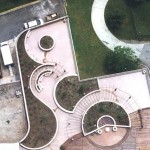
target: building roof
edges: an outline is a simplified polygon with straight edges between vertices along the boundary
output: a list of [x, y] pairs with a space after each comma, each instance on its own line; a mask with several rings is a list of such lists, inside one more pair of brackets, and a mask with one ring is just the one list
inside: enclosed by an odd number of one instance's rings
[[9, 45], [5, 44], [6, 45], [1, 46], [1, 50], [3, 61], [5, 66], [8, 65], [13, 64], [12, 56], [10, 50]]
[[0, 150], [19, 150], [19, 143], [10, 143], [12, 144], [5, 143], [1, 143], [0, 146]]

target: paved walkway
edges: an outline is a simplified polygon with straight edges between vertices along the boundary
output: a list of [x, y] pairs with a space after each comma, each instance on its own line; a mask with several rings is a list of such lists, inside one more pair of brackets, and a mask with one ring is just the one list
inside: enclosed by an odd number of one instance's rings
[[[74, 56], [73, 52], [70, 38], [70, 34], [68, 30], [68, 22], [64, 23], [63, 20], [58, 20], [60, 21], [43, 26], [43, 27], [31, 30], [30, 34], [29, 35], [26, 39], [26, 48], [27, 52], [31, 59], [41, 64], [45, 64], [44, 62], [45, 58], [47, 62], [55, 62], [61, 65], [63, 65], [62, 67], [69, 73], [76, 73], [75, 63], [74, 60]], [[39, 48], [38, 44], [41, 37], [46, 36], [44, 35], [48, 35], [50, 36], [54, 39], [55, 43], [55, 44], [54, 48], [50, 51], [46, 53]]]
[[[130, 73], [122, 75], [106, 78], [102, 79], [98, 79], [98, 83], [99, 87], [114, 87], [120, 89], [121, 89], [127, 93], [129, 93], [137, 104], [141, 109], [143, 108], [150, 107], [150, 97], [149, 90], [147, 82], [147, 75], [142, 73], [141, 71], [137, 71], [139, 72]], [[136, 108], [135, 110], [137, 110]]]
[[143, 48], [146, 43], [136, 44], [132, 44], [126, 43], [122, 41], [121, 41], [114, 36], [108, 29], [105, 22], [104, 14], [106, 5], [108, 1], [109, 0], [94, 0], [93, 6], [92, 7], [91, 18], [93, 27], [98, 37], [103, 43], [105, 45], [109, 48], [109, 49], [114, 50], [114, 47], [119, 46], [123, 46], [132, 48], [135, 52], [136, 56], [138, 56], [139, 57], [141, 53]]

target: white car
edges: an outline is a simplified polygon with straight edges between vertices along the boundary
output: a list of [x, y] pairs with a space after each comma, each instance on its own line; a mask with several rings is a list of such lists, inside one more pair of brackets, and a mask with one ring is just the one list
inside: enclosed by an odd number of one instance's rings
[[25, 29], [33, 27], [39, 25], [43, 25], [44, 23], [43, 19], [38, 19], [33, 21], [32, 21], [25, 23], [24, 22], [24, 27]]

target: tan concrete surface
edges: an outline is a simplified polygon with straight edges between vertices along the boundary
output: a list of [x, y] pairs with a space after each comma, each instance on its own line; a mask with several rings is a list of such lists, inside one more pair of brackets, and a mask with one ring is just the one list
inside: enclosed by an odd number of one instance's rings
[[14, 83], [5, 85], [0, 85], [0, 143], [12, 143], [19, 142], [25, 135], [27, 131], [27, 123], [26, 116], [23, 99], [22, 95], [21, 94], [19, 98], [16, 97], [15, 92], [17, 90], [21, 91], [21, 86], [19, 81], [18, 83]]

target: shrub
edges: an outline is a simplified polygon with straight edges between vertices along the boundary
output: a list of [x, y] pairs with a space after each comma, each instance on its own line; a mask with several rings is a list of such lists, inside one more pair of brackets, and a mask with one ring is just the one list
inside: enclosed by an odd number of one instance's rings
[[134, 51], [130, 48], [123, 47], [119, 46], [117, 46], [116, 48], [115, 46], [114, 52], [109, 53], [106, 57], [105, 59], [104, 68], [107, 73], [117, 73], [127, 71], [134, 70], [138, 68], [140, 63], [139, 59], [136, 57]]

